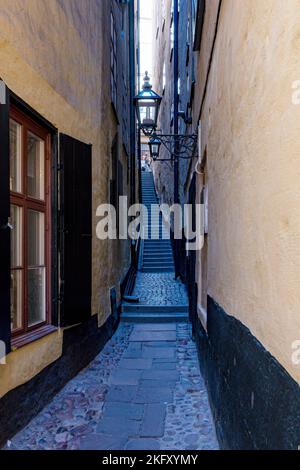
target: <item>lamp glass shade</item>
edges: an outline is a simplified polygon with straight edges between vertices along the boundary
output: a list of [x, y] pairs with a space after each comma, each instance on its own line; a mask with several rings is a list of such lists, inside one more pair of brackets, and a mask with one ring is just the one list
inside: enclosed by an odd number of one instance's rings
[[151, 138], [149, 141], [150, 155], [153, 160], [155, 160], [159, 157], [159, 153], [161, 144], [161, 141], [157, 138]]
[[157, 126], [159, 110], [162, 98], [158, 94], [152, 90], [152, 87], [149, 82], [149, 78], [147, 72], [146, 72], [143, 89], [135, 98], [134, 101], [139, 127], [143, 130], [144, 134], [149, 135], [155, 130]]

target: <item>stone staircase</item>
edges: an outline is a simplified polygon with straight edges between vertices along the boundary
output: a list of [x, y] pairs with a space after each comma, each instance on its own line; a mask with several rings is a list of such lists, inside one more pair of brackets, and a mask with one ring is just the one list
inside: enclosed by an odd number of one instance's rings
[[147, 207], [148, 213], [147, 217], [144, 220], [144, 230], [148, 230], [148, 239], [144, 240], [143, 244], [142, 259], [142, 272], [174, 272], [174, 266], [172, 248], [170, 239], [167, 239], [168, 233], [166, 228], [163, 223], [161, 212], [154, 225], [151, 220], [151, 205], [158, 204], [158, 201], [154, 185], [153, 174], [150, 172], [142, 172], [142, 192], [143, 204]]
[[142, 189], [143, 203], [147, 208], [148, 212], [143, 221], [144, 229], [148, 230], [148, 238], [142, 241], [140, 260], [133, 296], [139, 299], [138, 303], [123, 302], [122, 307], [121, 320], [125, 322], [140, 323], [161, 323], [184, 322], [188, 321], [189, 313], [187, 292], [183, 283], [179, 280], [175, 280], [175, 276], [172, 247], [170, 239], [166, 239], [167, 231], [163, 223], [161, 213], [155, 224], [151, 218], [151, 204], [158, 204], [152, 172], [142, 172]]

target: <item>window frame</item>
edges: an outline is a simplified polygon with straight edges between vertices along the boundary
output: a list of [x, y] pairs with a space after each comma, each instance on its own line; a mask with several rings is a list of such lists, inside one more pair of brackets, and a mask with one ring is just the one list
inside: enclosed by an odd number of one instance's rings
[[[51, 239], [51, 146], [51, 134], [48, 129], [44, 127], [12, 104], [10, 108], [9, 119], [14, 121], [21, 126], [21, 192], [18, 192], [10, 190], [10, 204], [22, 208], [22, 221], [21, 234], [22, 260], [20, 268], [22, 271], [22, 306], [21, 316], [23, 325], [19, 328], [11, 330], [12, 344], [16, 343], [19, 347], [19, 341], [23, 338], [25, 343], [26, 336], [32, 336], [32, 334], [41, 330], [51, 324], [51, 264], [52, 260]], [[45, 319], [39, 323], [29, 326], [28, 311], [28, 280], [27, 245], [28, 211], [31, 210], [44, 213], [44, 261], [43, 266], [45, 269]], [[44, 141], [44, 199], [42, 200], [27, 195], [27, 163], [28, 159], [27, 148], [27, 140], [29, 132]], [[19, 266], [14, 268], [11, 266], [10, 270], [18, 270]]]
[[114, 14], [111, 9], [110, 18], [110, 43], [111, 47], [110, 54], [110, 81], [111, 101], [116, 111], [117, 111], [118, 92], [117, 83], [118, 66], [117, 63], [117, 35], [116, 22]]

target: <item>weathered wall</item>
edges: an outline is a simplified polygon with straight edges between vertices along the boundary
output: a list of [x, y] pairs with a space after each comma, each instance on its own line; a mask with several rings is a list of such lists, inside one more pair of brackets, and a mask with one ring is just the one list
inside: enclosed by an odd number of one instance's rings
[[[171, 0], [166, 0], [163, 6], [162, 2], [154, 2], [153, 19], [153, 81], [152, 85], [154, 90], [163, 97], [160, 109], [158, 127], [162, 132], [167, 134], [173, 132], [171, 126], [171, 113], [174, 93], [173, 88], [173, 60], [171, 54], [171, 36], [170, 32], [171, 16]], [[171, 204], [174, 192], [173, 185], [173, 168], [170, 162], [165, 162], [161, 163], [153, 163], [154, 178], [159, 197], [161, 202]], [[160, 158], [169, 158], [170, 156], [166, 150], [162, 146], [160, 152]]]
[[223, 0], [219, 28], [202, 118], [202, 147], [207, 149], [209, 184], [209, 219], [208, 288], [210, 296], [221, 305], [226, 312], [240, 319], [298, 382], [300, 382], [300, 368], [292, 363], [292, 343], [299, 338], [300, 327], [299, 304], [300, 255], [299, 237], [300, 225], [299, 205], [300, 189], [299, 185], [300, 173], [299, 155], [300, 149], [300, 107], [292, 104], [292, 82], [300, 77], [299, 49], [300, 23], [299, 1], [295, 0], [284, 2], [280, 0], [243, 1]]
[[[164, 2], [164, 10], [161, 2], [154, 2], [154, 45], [153, 52], [154, 74], [153, 87], [163, 98], [160, 111], [158, 128], [165, 134], [174, 133], [174, 125], [172, 121], [174, 117], [174, 51], [172, 52], [171, 28], [172, 18], [172, 2], [168, 0]], [[195, 75], [196, 56], [193, 52], [193, 18], [195, 14], [191, 0], [184, 1], [180, 0], [179, 5], [178, 44], [178, 93], [179, 97], [178, 110], [185, 113], [187, 118], [191, 117], [191, 111], [193, 103], [193, 96], [192, 92]], [[174, 199], [174, 169], [172, 163], [154, 163], [154, 176], [156, 185], [161, 201], [172, 204]], [[184, 203], [186, 195], [186, 181], [191, 161], [187, 159], [179, 159], [179, 185], [180, 201]], [[193, 134], [197, 128], [197, 119], [190, 123], [185, 122], [184, 118], [178, 117], [179, 134]], [[162, 146], [160, 153], [160, 158], [170, 158], [170, 154]]]
[[195, 94], [193, 109], [193, 120], [196, 124], [198, 121], [206, 85], [210, 64], [211, 55], [214, 42], [218, 12], [220, 3], [220, 0], [208, 0], [205, 5], [205, 13], [201, 41], [201, 49], [200, 53], [196, 52], [195, 55], [195, 77], [196, 81]]
[[[110, 313], [109, 288], [114, 285], [118, 286], [129, 265], [129, 251], [124, 243], [98, 241], [95, 236], [96, 219], [95, 215], [98, 204], [109, 202], [109, 178], [111, 145], [118, 128], [116, 119], [110, 105], [110, 0], [78, 0], [74, 1], [62, 0], [0, 0], [0, 76], [10, 89], [44, 117], [56, 126], [58, 130], [93, 146], [92, 159], [93, 189], [93, 215], [92, 313], [98, 314], [98, 321], [101, 326]], [[57, 332], [9, 356], [8, 366], [0, 367], [1, 394], [32, 377], [46, 365], [57, 359], [61, 353], [62, 343], [61, 336]], [[126, 191], [127, 173], [127, 160], [121, 156], [123, 160], [124, 178], [124, 188]], [[21, 365], [24, 365], [23, 374], [19, 373]], [[118, 263], [111, 261], [118, 258]]]

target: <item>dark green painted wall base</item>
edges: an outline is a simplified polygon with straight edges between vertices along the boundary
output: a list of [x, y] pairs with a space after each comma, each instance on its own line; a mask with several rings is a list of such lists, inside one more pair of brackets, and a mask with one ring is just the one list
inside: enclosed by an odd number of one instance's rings
[[300, 443], [300, 387], [278, 362], [262, 345], [243, 324], [231, 316], [227, 315], [224, 311], [213, 299], [208, 298], [208, 336], [197, 319], [193, 319], [194, 333], [198, 348], [199, 354], [200, 367], [206, 381], [216, 424], [217, 434], [222, 449], [254, 450], [297, 450]]
[[94, 316], [87, 321], [73, 328], [69, 329], [64, 332], [63, 348], [63, 354], [59, 359], [49, 366], [28, 382], [5, 395], [0, 401], [0, 446], [25, 426], [43, 409], [61, 388], [81, 370], [91, 362], [97, 354], [101, 351], [116, 329], [118, 320], [115, 315], [111, 315], [104, 325], [98, 329], [97, 316]]

